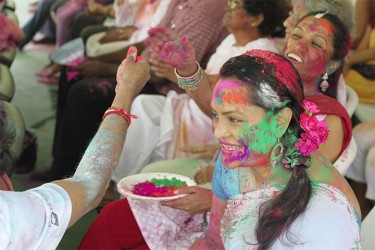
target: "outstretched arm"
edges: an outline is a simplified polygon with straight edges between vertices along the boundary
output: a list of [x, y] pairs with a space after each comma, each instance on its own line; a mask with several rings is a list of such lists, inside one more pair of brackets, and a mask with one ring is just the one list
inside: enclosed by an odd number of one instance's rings
[[[128, 125], [126, 119], [117, 114], [109, 114], [103, 121], [98, 131], [88, 147], [73, 177], [66, 179], [53, 182], [64, 188], [68, 193], [72, 202], [72, 215], [69, 224], [69, 226], [75, 223], [84, 214], [98, 205], [102, 199], [112, 171], [117, 165], [122, 149]], [[131, 104], [133, 100], [143, 87], [149, 78], [149, 65], [145, 62], [135, 62], [137, 51], [133, 46], [128, 50], [128, 54], [119, 67], [117, 75], [116, 95], [111, 107], [122, 109], [126, 112], [130, 112]]]

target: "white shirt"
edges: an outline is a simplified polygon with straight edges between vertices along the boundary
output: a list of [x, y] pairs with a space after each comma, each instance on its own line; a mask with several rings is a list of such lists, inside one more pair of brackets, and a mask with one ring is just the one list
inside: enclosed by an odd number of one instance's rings
[[72, 210], [72, 206], [70, 198], [67, 192], [61, 187], [55, 184], [49, 183], [36, 188], [22, 192], [0, 191], [0, 249], [14, 250], [27, 249], [56, 249], [68, 226]]
[[249, 50], [256, 49], [266, 50], [278, 53], [278, 49], [277, 49], [273, 40], [266, 38], [261, 38], [251, 41], [244, 46], [235, 46], [236, 41], [234, 36], [231, 34], [224, 39], [218, 47], [213, 55], [211, 56], [206, 68], [204, 72], [211, 75], [218, 74], [220, 69], [226, 61], [232, 57], [240, 55], [244, 53]]

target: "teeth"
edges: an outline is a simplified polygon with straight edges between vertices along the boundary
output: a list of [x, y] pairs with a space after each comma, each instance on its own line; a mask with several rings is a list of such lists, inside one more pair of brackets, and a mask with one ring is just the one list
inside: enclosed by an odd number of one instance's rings
[[229, 146], [221, 145], [223, 149], [228, 150], [237, 150], [241, 147], [237, 146]]
[[302, 60], [298, 55], [291, 53], [290, 52], [287, 56], [294, 59], [299, 62], [302, 62]]

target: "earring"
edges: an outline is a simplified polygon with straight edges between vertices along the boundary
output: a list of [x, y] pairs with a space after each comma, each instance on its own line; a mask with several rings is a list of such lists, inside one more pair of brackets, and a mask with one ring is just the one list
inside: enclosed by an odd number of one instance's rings
[[327, 72], [323, 75], [322, 80], [320, 84], [320, 87], [323, 92], [324, 92], [328, 89], [329, 85], [329, 82], [326, 80], [328, 80], [328, 76]]
[[[280, 142], [280, 138], [278, 138], [277, 143], [274, 147], [271, 152], [271, 163], [272, 167], [276, 167], [281, 161], [284, 153], [285, 148], [283, 144]], [[279, 150], [278, 154], [277, 155], [278, 148]]]

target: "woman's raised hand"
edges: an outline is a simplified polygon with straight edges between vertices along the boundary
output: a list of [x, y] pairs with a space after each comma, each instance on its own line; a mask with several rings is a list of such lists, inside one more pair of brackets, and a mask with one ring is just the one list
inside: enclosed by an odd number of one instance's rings
[[149, 37], [145, 42], [146, 45], [152, 49], [154, 53], [158, 55], [162, 60], [170, 64], [178, 69], [183, 69], [187, 66], [194, 65], [195, 67], [195, 51], [193, 47], [186, 37], [179, 37], [174, 31], [161, 26], [155, 28], [151, 28], [148, 33]]
[[120, 90], [122, 93], [126, 91], [128, 95], [132, 95], [134, 97], [141, 91], [150, 77], [150, 67], [148, 63], [144, 61], [139, 57], [137, 57], [137, 47], [131, 46], [128, 51], [126, 58], [122, 62], [118, 68], [116, 78], [117, 82], [116, 89], [116, 94], [119, 94]]

